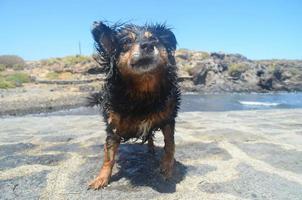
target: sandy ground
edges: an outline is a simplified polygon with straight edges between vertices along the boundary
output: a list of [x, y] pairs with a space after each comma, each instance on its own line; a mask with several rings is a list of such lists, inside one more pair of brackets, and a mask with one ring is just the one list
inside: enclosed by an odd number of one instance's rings
[[96, 115], [50, 116], [29, 116], [0, 119], [0, 199], [166, 199], [204, 199], [208, 200], [249, 199], [280, 199], [297, 200], [302, 198], [302, 109], [293, 110], [244, 111], [232, 112], [207, 112], [181, 113], [177, 119], [176, 136], [176, 161], [173, 179], [167, 182], [161, 177], [158, 167], [163, 145], [161, 132], [156, 133], [156, 155], [149, 154], [145, 145], [133, 144], [122, 144], [120, 149], [110, 186], [100, 191], [87, 190], [87, 184], [97, 173], [101, 164], [103, 155], [102, 149], [105, 136], [104, 125], [101, 121], [101, 117]]

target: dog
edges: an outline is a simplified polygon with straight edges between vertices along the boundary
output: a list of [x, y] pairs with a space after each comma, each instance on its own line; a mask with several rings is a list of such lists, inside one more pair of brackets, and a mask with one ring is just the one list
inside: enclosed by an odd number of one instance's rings
[[112, 172], [115, 161], [115, 157], [120, 143], [133, 138], [141, 139], [143, 143], [147, 142], [149, 151], [154, 153], [154, 149], [153, 136], [155, 131], [160, 130], [163, 132], [164, 140], [164, 153], [161, 161], [160, 168], [165, 179], [171, 179], [174, 162], [175, 145], [174, 138], [175, 120], [180, 103], [180, 90], [178, 84], [177, 69], [174, 55], [177, 43], [174, 33], [164, 24], [148, 24], [141, 26], [130, 24], [118, 24], [110, 25], [104, 22], [94, 22], [92, 32], [97, 52], [97, 61], [106, 73], [106, 79], [102, 91], [91, 96], [91, 105], [97, 104], [101, 106], [106, 128], [107, 137], [104, 147], [104, 161], [98, 176], [89, 184], [89, 188], [94, 189], [103, 188], [108, 185]]

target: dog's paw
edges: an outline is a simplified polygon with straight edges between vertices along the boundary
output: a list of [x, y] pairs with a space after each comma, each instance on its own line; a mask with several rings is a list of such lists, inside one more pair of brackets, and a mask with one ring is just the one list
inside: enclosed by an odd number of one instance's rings
[[88, 189], [92, 189], [97, 190], [101, 188], [103, 188], [107, 186], [109, 181], [109, 178], [103, 177], [98, 177], [96, 178], [92, 181], [90, 183], [88, 187]]
[[171, 161], [163, 160], [161, 163], [160, 169], [161, 173], [163, 176], [165, 180], [167, 180], [171, 178], [172, 176], [174, 161], [174, 160]]

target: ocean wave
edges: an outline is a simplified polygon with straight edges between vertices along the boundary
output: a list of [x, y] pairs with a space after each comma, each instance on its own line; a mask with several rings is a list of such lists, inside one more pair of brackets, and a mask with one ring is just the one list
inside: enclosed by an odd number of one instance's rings
[[281, 103], [270, 102], [266, 102], [250, 101], [239, 101], [240, 104], [250, 106], [277, 106], [281, 104]]

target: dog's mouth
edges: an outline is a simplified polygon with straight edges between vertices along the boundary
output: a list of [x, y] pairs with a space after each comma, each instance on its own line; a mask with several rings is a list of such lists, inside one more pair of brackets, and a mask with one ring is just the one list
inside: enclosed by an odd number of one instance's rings
[[154, 58], [152, 57], [143, 57], [139, 59], [138, 59], [131, 63], [132, 68], [139, 69], [144, 69], [146, 70], [150, 68], [153, 68], [154, 62]]
[[151, 57], [145, 57], [141, 58], [132, 63], [132, 66], [135, 67], [141, 67], [152, 64], [153, 62], [153, 58]]

